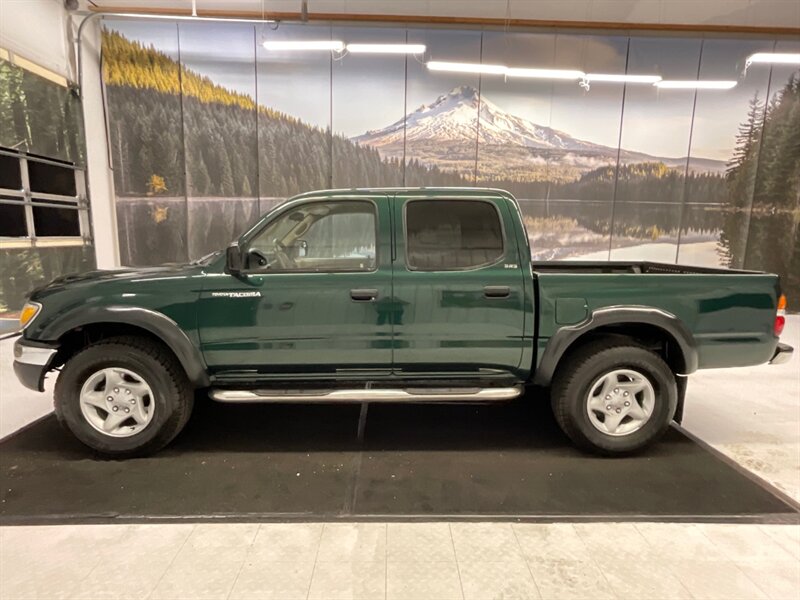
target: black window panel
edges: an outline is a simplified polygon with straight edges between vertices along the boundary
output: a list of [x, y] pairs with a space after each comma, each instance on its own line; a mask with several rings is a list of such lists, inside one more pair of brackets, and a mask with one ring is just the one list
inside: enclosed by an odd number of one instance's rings
[[0, 203], [0, 237], [28, 237], [24, 206], [20, 204], [10, 204]]
[[22, 188], [21, 174], [20, 169], [20, 160], [15, 157], [0, 154], [0, 188], [18, 190]]
[[75, 173], [73, 169], [29, 160], [28, 163], [28, 173], [31, 191], [57, 195], [72, 196], [76, 195]]
[[493, 204], [481, 201], [451, 200], [431, 200], [427, 201], [410, 201], [406, 206], [406, 233], [407, 263], [409, 268], [419, 270], [454, 270], [472, 268], [496, 262], [504, 255], [502, 227], [498, 213]]
[[37, 237], [63, 236], [80, 236], [79, 214], [77, 210], [64, 208], [56, 208], [37, 206], [33, 206], [33, 216], [35, 233]]

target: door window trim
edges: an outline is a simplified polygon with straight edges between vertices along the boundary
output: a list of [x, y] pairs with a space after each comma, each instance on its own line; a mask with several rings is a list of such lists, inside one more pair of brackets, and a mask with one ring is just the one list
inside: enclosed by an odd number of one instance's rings
[[[479, 270], [496, 265], [506, 260], [509, 247], [505, 230], [505, 224], [500, 207], [492, 200], [501, 200], [497, 198], [466, 198], [462, 196], [427, 198], [422, 197], [402, 199], [403, 203], [403, 226], [404, 248], [404, 261], [406, 270], [410, 272], [463, 272]], [[416, 202], [426, 202], [457, 201], [473, 203], [482, 203], [490, 205], [495, 211], [499, 220], [503, 247], [502, 251], [496, 260], [466, 267], [427, 269], [409, 265], [407, 213], [409, 204]]]
[[255, 239], [272, 223], [298, 207], [313, 204], [344, 202], [359, 202], [371, 204], [373, 210], [375, 233], [375, 251], [374, 266], [369, 269], [322, 269], [318, 268], [310, 269], [282, 269], [278, 268], [242, 269], [242, 274], [251, 275], [268, 275], [317, 274], [366, 274], [378, 272], [380, 265], [380, 249], [379, 236], [380, 232], [379, 209], [377, 202], [372, 198], [364, 198], [338, 197], [336, 198], [314, 198], [304, 199], [288, 204], [281, 208], [279, 212], [263, 223], [257, 230], [249, 232], [243, 241], [242, 252], [245, 253], [251, 242]]

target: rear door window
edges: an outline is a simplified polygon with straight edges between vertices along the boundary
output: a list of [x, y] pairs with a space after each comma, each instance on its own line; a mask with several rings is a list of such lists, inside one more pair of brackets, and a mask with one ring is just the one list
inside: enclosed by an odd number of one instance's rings
[[412, 270], [431, 271], [471, 269], [495, 263], [505, 255], [502, 226], [498, 211], [493, 203], [476, 200], [411, 200], [406, 205], [406, 240], [407, 266]]

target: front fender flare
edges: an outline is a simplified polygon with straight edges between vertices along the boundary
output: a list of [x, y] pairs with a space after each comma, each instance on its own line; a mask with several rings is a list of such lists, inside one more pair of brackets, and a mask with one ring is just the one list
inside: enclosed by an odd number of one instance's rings
[[570, 347], [583, 336], [600, 327], [611, 325], [651, 325], [663, 330], [676, 342], [682, 354], [685, 367], [680, 375], [688, 375], [698, 369], [698, 355], [697, 346], [691, 331], [678, 317], [664, 310], [643, 306], [613, 306], [594, 310], [587, 320], [575, 325], [562, 327], [549, 339], [534, 376], [533, 383], [543, 386], [549, 385], [561, 359]]
[[210, 383], [205, 363], [199, 350], [174, 320], [159, 312], [140, 307], [120, 305], [113, 306], [78, 307], [66, 313], [45, 326], [38, 337], [47, 340], [57, 340], [66, 333], [78, 327], [101, 323], [113, 323], [126, 324], [141, 328], [151, 333], [167, 345], [177, 357], [192, 384], [198, 387], [207, 387]]

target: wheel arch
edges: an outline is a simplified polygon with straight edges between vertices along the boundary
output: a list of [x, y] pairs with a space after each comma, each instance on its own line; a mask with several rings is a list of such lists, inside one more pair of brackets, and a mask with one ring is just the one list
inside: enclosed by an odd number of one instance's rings
[[533, 378], [535, 384], [545, 386], [549, 385], [563, 359], [571, 352], [585, 343], [603, 336], [624, 336], [649, 346], [661, 344], [660, 352], [675, 374], [687, 375], [697, 370], [698, 366], [697, 346], [691, 331], [678, 317], [664, 310], [642, 306], [616, 306], [594, 310], [586, 321], [576, 325], [562, 327], [549, 339]]
[[42, 338], [59, 341], [60, 346], [55, 365], [62, 364], [78, 349], [85, 347], [87, 339], [91, 341], [118, 335], [139, 335], [157, 340], [168, 348], [179, 361], [191, 383], [197, 387], [207, 387], [210, 383], [203, 358], [199, 350], [177, 323], [164, 314], [145, 308], [126, 306], [105, 306], [74, 309], [47, 326], [42, 332]]

